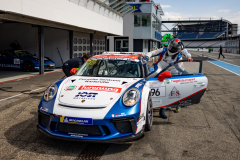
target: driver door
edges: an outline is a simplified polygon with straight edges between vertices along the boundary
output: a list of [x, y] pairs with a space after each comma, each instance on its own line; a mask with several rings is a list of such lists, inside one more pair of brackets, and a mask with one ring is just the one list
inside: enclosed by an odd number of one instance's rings
[[182, 61], [175, 62], [173, 66], [169, 66], [164, 70], [160, 73], [160, 74], [166, 71], [170, 72], [172, 76], [171, 78], [166, 78], [161, 82], [156, 78], [149, 78], [148, 82], [149, 82], [151, 90], [151, 93], [153, 105], [154, 108], [160, 108], [169, 106], [173, 107], [180, 106], [185, 106], [194, 104], [199, 102], [207, 87], [208, 81], [206, 77], [201, 73], [202, 69], [202, 61], [197, 61], [189, 62], [186, 60], [180, 60]]

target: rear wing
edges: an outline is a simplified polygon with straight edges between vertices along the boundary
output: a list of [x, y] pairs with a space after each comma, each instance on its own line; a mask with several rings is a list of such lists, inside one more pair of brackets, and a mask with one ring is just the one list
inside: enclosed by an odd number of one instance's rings
[[149, 52], [104, 52], [101, 54], [123, 54], [136, 55], [140, 54], [145, 55]]

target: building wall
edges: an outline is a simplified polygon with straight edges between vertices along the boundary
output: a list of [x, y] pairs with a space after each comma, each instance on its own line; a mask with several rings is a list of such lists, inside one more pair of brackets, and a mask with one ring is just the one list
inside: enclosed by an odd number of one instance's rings
[[128, 38], [129, 40], [129, 46], [128, 50], [129, 52], [133, 52], [133, 45], [134, 29], [134, 16], [133, 14], [129, 14], [123, 18], [123, 36], [126, 37], [130, 37]]
[[4, 50], [11, 49], [10, 44], [15, 40], [17, 40], [23, 49], [25, 49], [29, 51], [30, 53], [35, 54], [37, 53], [36, 49], [37, 45], [37, 40], [38, 28], [36, 27], [32, 27], [32, 26], [28, 24], [18, 23], [7, 23], [9, 24], [4, 23], [2, 24], [0, 24], [0, 50]]
[[62, 62], [59, 54], [57, 48], [58, 48], [62, 58], [63, 62], [64, 62], [70, 59], [69, 40], [69, 31], [65, 30], [58, 29], [45, 27], [44, 34], [44, 53], [46, 57], [50, 57], [55, 63], [56, 67], [60, 67], [62, 66]]
[[93, 1], [89, 1], [89, 3], [85, 0], [44, 0], [0, 0], [0, 10], [19, 14], [38, 18], [70, 25], [88, 29], [112, 34], [117, 35], [123, 35], [123, 21], [121, 17], [112, 12], [107, 9], [105, 9], [97, 4], [94, 5]]
[[[38, 56], [38, 27], [33, 27], [33, 26], [29, 24], [19, 23], [3, 23], [5, 24], [0, 24], [0, 50], [4, 50], [11, 49], [10, 44], [15, 40], [17, 40], [21, 46], [23, 50], [27, 50], [29, 52]], [[61, 58], [60, 57], [58, 53], [57, 48], [58, 47], [62, 57], [63, 61], [65, 61], [69, 59], [69, 45], [68, 47], [69, 41], [69, 31], [45, 27], [44, 30], [44, 48], [45, 56], [50, 58], [56, 63], [56, 67], [58, 67], [62, 66]]]

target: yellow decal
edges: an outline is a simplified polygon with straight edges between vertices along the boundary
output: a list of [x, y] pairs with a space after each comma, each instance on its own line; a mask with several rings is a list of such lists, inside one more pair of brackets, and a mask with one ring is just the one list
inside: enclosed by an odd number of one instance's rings
[[90, 60], [92, 61], [87, 61], [86, 65], [93, 65], [98, 61], [96, 60]]

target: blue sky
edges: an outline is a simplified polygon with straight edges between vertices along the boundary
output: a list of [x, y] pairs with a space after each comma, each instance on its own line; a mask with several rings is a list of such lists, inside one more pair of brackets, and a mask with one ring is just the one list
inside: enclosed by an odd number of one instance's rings
[[[166, 18], [175, 18], [173, 19], [180, 18], [209, 18], [210, 20], [210, 17], [215, 18], [221, 18], [226, 19], [235, 24], [238, 24], [240, 30], [240, 0], [167, 0], [169, 1], [163, 0], [153, 0], [156, 4], [160, 3], [162, 7], [164, 12], [164, 16], [162, 16], [163, 20]], [[240, 33], [240, 31], [237, 32]]]

